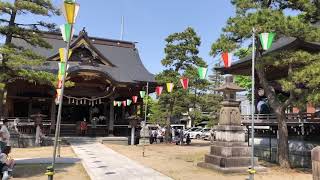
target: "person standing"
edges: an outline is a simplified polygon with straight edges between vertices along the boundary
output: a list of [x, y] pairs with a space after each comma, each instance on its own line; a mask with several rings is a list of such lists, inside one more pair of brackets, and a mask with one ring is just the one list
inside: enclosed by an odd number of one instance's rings
[[83, 121], [81, 121], [80, 126], [81, 135], [84, 136], [86, 135], [87, 131], [87, 125], [86, 118], [83, 118]]
[[96, 137], [96, 131], [98, 118], [97, 117], [93, 117], [91, 121], [92, 136], [95, 137]]
[[2, 149], [3, 150], [5, 146], [9, 146], [10, 144], [10, 134], [7, 127], [8, 123], [8, 119], [5, 118], [3, 121], [3, 123], [0, 130], [0, 149], [2, 153]]

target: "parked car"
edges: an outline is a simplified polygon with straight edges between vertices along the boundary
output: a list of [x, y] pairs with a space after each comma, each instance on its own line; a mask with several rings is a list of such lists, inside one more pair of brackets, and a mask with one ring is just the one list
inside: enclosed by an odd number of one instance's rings
[[210, 130], [212, 129], [208, 128], [205, 128], [202, 130], [201, 139], [208, 140], [210, 140], [211, 135]]
[[193, 131], [189, 131], [188, 134], [190, 134], [190, 138], [193, 139], [200, 139], [202, 133], [202, 129], [197, 129]]
[[191, 132], [201, 129], [202, 128], [195, 127], [191, 127], [193, 128], [189, 128], [185, 130], [184, 129], [184, 134], [188, 134], [186, 133]]

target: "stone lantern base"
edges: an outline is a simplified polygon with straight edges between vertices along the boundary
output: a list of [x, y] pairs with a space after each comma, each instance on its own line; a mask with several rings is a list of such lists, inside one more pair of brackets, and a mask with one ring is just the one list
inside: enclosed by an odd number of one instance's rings
[[[245, 141], [245, 127], [241, 126], [224, 125], [222, 126], [216, 126], [214, 127], [216, 139], [212, 144], [210, 150], [210, 154], [205, 155], [205, 161], [198, 163], [198, 166], [202, 167], [216, 170], [225, 173], [247, 173], [248, 168], [251, 166], [251, 149]], [[258, 159], [254, 158], [255, 165], [255, 169], [259, 171], [264, 170], [265, 168], [258, 166]]]

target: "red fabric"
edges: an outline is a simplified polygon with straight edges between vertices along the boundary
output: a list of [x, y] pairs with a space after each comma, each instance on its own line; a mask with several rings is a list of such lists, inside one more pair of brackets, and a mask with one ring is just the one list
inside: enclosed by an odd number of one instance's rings
[[156, 91], [157, 96], [160, 96], [162, 92], [163, 88], [162, 86], [157, 86], [155, 91]]
[[181, 78], [180, 81], [182, 85], [183, 89], [186, 89], [184, 90], [188, 89], [188, 87], [189, 79], [187, 78]]
[[80, 130], [87, 130], [87, 123], [83, 121], [80, 123]]

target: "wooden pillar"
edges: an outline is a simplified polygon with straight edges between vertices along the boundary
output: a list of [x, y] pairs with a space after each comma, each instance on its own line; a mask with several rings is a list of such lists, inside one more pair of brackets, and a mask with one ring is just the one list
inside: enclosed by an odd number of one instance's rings
[[125, 106], [122, 106], [121, 119], [121, 120], [123, 123], [125, 119], [126, 107]]
[[7, 90], [5, 90], [4, 93], [4, 98], [3, 96], [4, 100], [3, 103], [4, 113], [4, 117], [6, 117], [7, 119], [8, 115], [8, 99]]
[[114, 103], [114, 98], [110, 98], [110, 102], [109, 103], [110, 106], [109, 111], [110, 109], [109, 118], [109, 123], [108, 130], [109, 130], [108, 134], [109, 136], [113, 136], [114, 134], [113, 130], [114, 132], [114, 108], [113, 101]]
[[50, 117], [51, 121], [50, 132], [54, 132], [55, 128], [56, 116], [56, 107], [55, 100], [53, 97], [51, 104], [51, 109], [50, 113], [51, 115], [51, 119]]
[[32, 113], [32, 98], [30, 98], [28, 104], [28, 117], [30, 120], [30, 117]]

